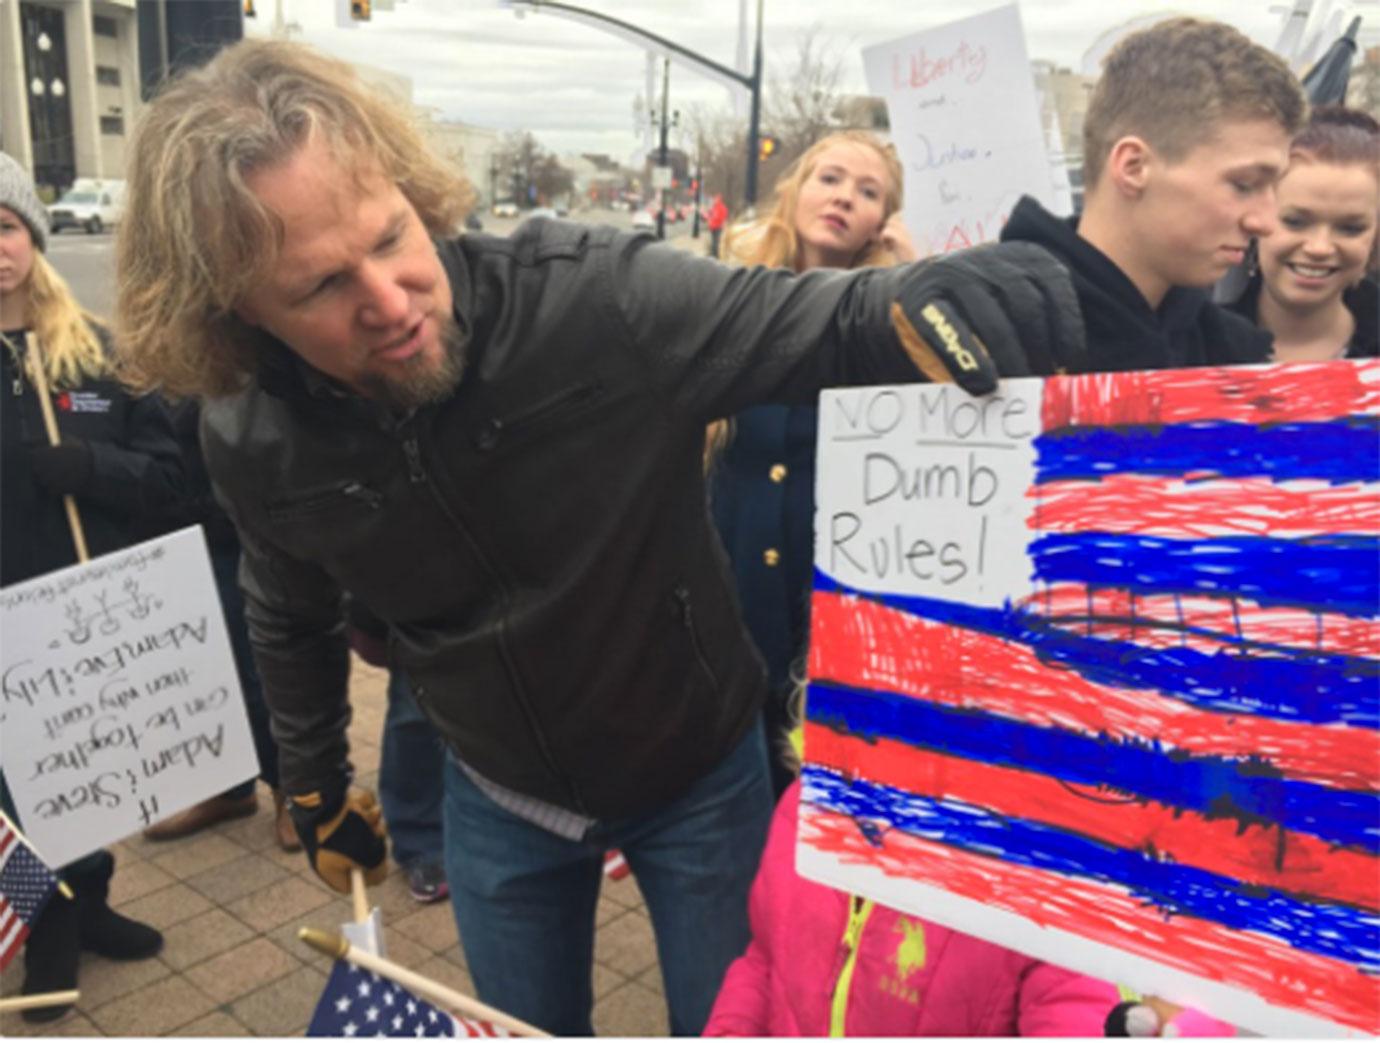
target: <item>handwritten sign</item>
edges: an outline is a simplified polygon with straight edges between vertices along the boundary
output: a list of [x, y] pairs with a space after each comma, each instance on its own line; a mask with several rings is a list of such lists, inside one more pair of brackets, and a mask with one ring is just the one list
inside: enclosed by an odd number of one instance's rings
[[1029, 483], [1034, 466], [1030, 438], [1039, 428], [1039, 383], [1010, 382], [998, 394], [979, 400], [953, 387], [934, 389], [919, 385], [830, 391], [823, 397], [819, 459], [817, 499], [830, 507], [817, 515], [819, 566], [828, 574], [848, 586], [968, 600], [992, 606], [1022, 594], [1024, 517], [1019, 494]]
[[1020, 195], [1028, 193], [1049, 207], [1056, 203], [1037, 98], [1018, 8], [1011, 5], [863, 50], [863, 59], [870, 92], [886, 99], [892, 135], [905, 171], [905, 205], [903, 216], [921, 254], [927, 256], [995, 240]]
[[256, 775], [259, 768], [202, 532], [194, 527], [0, 590], [0, 757], [25, 833], [48, 864], [60, 866]]
[[1380, 361], [1006, 380], [992, 397], [971, 399], [951, 387], [864, 388], [825, 392], [820, 401], [815, 558], [797, 868], [803, 875], [1075, 970], [1162, 996], [1268, 1035], [1306, 1036], [1380, 1033], [1380, 510]]

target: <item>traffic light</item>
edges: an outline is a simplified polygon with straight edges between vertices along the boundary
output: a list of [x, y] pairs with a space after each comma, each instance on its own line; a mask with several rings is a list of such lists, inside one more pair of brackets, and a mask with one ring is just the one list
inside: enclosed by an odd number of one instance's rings
[[769, 159], [774, 155], [778, 148], [779, 144], [776, 138], [770, 135], [764, 135], [759, 138], [759, 160], [764, 161]]
[[350, 12], [352, 20], [361, 21], [367, 21], [371, 19], [371, 0], [350, 0]]
[[255, 18], [256, 16], [255, 5], [254, 0], [243, 0], [243, 15], [247, 18]]

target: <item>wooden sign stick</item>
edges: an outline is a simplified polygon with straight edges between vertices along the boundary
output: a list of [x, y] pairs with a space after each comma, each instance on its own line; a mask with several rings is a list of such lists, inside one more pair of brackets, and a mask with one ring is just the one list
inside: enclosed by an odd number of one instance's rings
[[358, 923], [362, 923], [369, 919], [369, 909], [363, 871], [353, 866], [350, 870], [351, 888], [354, 920]]
[[0, 998], [0, 1012], [4, 1013], [29, 1009], [77, 1003], [79, 996], [79, 990], [67, 990], [31, 995]]
[[[54, 414], [41, 350], [32, 333], [26, 333], [26, 360], [42, 413], [49, 442], [53, 446], [58, 446], [61, 438]], [[79, 562], [88, 562], [89, 555], [83, 530], [74, 498], [69, 494], [64, 494], [63, 499]]]

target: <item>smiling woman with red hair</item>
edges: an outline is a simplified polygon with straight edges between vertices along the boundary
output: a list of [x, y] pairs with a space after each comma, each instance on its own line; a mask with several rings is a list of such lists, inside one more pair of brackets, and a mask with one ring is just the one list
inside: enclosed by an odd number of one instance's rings
[[1364, 112], [1338, 107], [1318, 108], [1290, 147], [1290, 165], [1277, 187], [1279, 221], [1274, 231], [1257, 243], [1259, 271], [1233, 309], [1274, 334], [1274, 357], [1282, 361], [1321, 361], [1335, 358], [1375, 356], [1380, 352], [1380, 288], [1367, 271], [1374, 272], [1377, 253], [1377, 226], [1380, 222], [1380, 123]]

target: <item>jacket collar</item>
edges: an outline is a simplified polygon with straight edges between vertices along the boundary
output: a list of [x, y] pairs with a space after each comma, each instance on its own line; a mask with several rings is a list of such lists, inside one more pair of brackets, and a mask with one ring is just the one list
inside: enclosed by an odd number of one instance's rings
[[1078, 217], [1060, 218], [1051, 213], [1032, 197], [1024, 196], [1019, 200], [1003, 230], [1002, 237], [1039, 243], [1066, 260], [1073, 270], [1075, 280], [1097, 290], [1133, 314], [1138, 314], [1148, 323], [1167, 331], [1193, 326], [1209, 296], [1203, 290], [1171, 286], [1158, 308], [1154, 310], [1139, 289], [1119, 266], [1103, 252], [1078, 234]]

